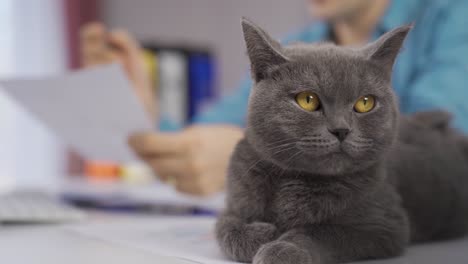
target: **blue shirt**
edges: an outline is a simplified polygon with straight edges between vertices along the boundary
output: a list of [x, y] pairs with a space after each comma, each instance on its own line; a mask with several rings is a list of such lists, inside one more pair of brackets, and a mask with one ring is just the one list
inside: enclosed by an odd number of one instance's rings
[[[414, 27], [406, 40], [402, 51], [395, 64], [392, 82], [394, 89], [400, 100], [400, 108], [403, 113], [409, 113], [432, 109], [444, 109], [454, 114], [454, 126], [468, 133], [468, 4], [467, 0], [392, 0], [384, 15], [373, 33], [373, 39], [377, 38], [386, 32], [401, 25], [415, 22]], [[245, 125], [248, 99], [252, 82], [248, 77], [233, 93], [223, 97], [208, 110], [195, 117], [195, 123]], [[312, 42], [327, 40], [329, 33], [329, 26], [323, 22], [316, 22], [290, 37], [284, 43], [293, 41]]]

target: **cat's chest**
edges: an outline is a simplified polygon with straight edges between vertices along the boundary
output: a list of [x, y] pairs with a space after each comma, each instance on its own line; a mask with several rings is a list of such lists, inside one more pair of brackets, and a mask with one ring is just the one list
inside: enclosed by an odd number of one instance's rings
[[343, 209], [344, 205], [343, 200], [345, 198], [340, 196], [337, 189], [330, 185], [330, 184], [299, 179], [288, 179], [282, 181], [277, 184], [275, 193], [272, 198], [271, 209], [277, 224], [281, 226], [293, 227], [322, 222], [331, 217]]

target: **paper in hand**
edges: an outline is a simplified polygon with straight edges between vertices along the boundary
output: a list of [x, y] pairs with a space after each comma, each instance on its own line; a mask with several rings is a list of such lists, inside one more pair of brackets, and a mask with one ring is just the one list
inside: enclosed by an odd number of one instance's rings
[[149, 116], [144, 109], [120, 66], [115, 64], [83, 70], [50, 78], [31, 80], [24, 79], [0, 81], [0, 85], [13, 99], [46, 125], [59, 137], [69, 144], [88, 159], [124, 162], [135, 160], [135, 156], [127, 144], [127, 139], [130, 134], [140, 131], [147, 131], [153, 129]]

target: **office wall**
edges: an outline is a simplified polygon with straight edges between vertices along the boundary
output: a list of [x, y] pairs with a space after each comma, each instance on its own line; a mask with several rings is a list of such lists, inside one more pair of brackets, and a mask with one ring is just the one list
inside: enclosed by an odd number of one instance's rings
[[307, 22], [306, 0], [159, 0], [104, 0], [101, 8], [105, 22], [112, 27], [126, 28], [141, 40], [152, 40], [156, 39], [168, 42], [185, 42], [197, 44], [210, 44], [218, 55], [220, 70], [220, 81], [221, 89], [228, 90], [238, 84], [240, 78], [245, 75], [248, 66], [240, 28], [240, 16], [246, 16], [263, 26], [275, 37], [280, 37], [292, 31], [297, 30]]

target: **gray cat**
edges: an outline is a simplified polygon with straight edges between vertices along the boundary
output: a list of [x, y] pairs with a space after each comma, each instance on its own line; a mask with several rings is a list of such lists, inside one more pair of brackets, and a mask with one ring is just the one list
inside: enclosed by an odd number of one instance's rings
[[358, 260], [393, 257], [402, 254], [409, 243], [455, 238], [464, 235], [468, 229], [468, 140], [449, 126], [450, 115], [441, 111], [419, 113], [408, 117], [399, 116], [397, 101], [391, 86], [391, 73], [395, 59], [410, 28], [406, 26], [395, 29], [363, 48], [346, 48], [328, 44], [295, 44], [283, 47], [264, 31], [244, 18], [242, 25], [254, 82], [249, 101], [248, 125], [245, 136], [238, 144], [233, 154], [228, 173], [228, 186], [227, 209], [219, 218], [216, 227], [217, 240], [223, 252], [232, 260], [265, 264], [298, 263], [310, 264], [347, 262]]

